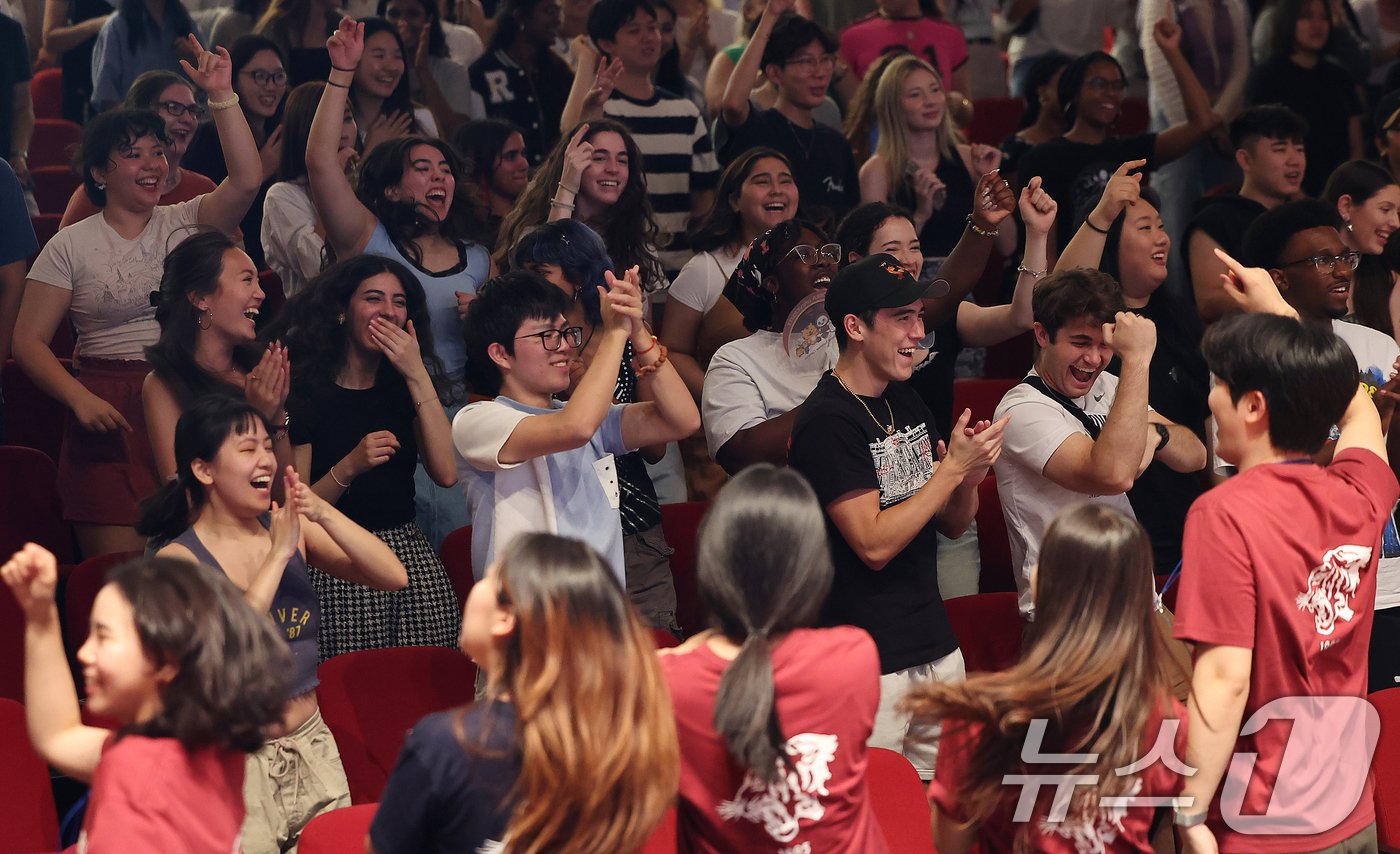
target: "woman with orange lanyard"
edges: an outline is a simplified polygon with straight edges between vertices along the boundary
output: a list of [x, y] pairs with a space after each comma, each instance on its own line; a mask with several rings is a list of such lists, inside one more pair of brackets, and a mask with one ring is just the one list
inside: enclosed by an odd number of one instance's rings
[[[165, 124], [157, 114], [147, 111], [114, 111], [99, 117], [86, 126], [82, 148], [83, 179], [88, 196], [102, 211], [60, 231], [42, 251], [29, 273], [13, 341], [14, 357], [35, 384], [70, 410], [59, 462], [59, 487], [65, 518], [73, 524], [84, 556], [141, 549], [145, 542], [134, 531], [138, 503], [157, 487], [141, 404], [141, 385], [150, 369], [142, 353], [160, 334], [149, 295], [158, 289], [166, 252], [201, 225], [234, 231], [258, 192], [262, 173], [258, 152], [232, 86], [231, 63], [227, 50], [207, 51], [190, 35], [198, 67], [181, 60], [187, 76], [206, 93], [228, 162], [229, 176], [211, 192], [176, 205], [158, 205], [168, 173]], [[72, 321], [77, 333], [76, 378], [67, 371], [48, 345], [60, 323]]]

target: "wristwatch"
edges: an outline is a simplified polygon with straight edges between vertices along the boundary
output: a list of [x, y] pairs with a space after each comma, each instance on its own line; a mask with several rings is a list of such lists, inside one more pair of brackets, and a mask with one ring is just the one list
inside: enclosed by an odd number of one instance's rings
[[1179, 810], [1174, 808], [1173, 813], [1173, 822], [1176, 827], [1185, 828], [1194, 827], [1206, 823], [1208, 812], [1192, 813], [1184, 813]]
[[1170, 431], [1166, 425], [1158, 423], [1153, 424], [1159, 436], [1159, 443], [1156, 450], [1158, 453], [1167, 445], [1170, 439]]

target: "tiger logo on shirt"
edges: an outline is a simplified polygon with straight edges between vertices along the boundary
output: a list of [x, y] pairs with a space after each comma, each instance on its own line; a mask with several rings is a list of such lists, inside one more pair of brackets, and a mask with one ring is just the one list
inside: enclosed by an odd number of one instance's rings
[[[829, 795], [828, 784], [832, 776], [830, 767], [836, 756], [839, 738], [834, 734], [800, 733], [788, 739], [785, 749], [791, 764], [776, 759], [781, 774], [776, 781], [769, 783], [748, 772], [733, 799], [718, 805], [718, 814], [727, 821], [744, 820], [762, 824], [764, 829], [776, 842], [786, 845], [793, 842], [800, 832], [799, 820], [817, 822], [825, 815], [825, 807], [820, 798]], [[795, 853], [803, 849], [804, 844], [786, 850]]]
[[1353, 545], [1342, 545], [1327, 552], [1319, 566], [1309, 572], [1307, 589], [1296, 598], [1298, 608], [1313, 615], [1317, 634], [1327, 636], [1334, 632], [1338, 619], [1350, 622], [1355, 613], [1349, 603], [1358, 588], [1361, 569], [1371, 562], [1373, 550], [1368, 547]]

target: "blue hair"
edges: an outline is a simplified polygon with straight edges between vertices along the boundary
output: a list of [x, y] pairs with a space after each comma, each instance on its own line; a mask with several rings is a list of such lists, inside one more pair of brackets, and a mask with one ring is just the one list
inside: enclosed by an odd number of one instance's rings
[[521, 237], [513, 250], [511, 264], [514, 269], [526, 269], [532, 264], [550, 264], [559, 266], [566, 278], [578, 288], [578, 298], [584, 307], [585, 316], [591, 325], [602, 324], [601, 309], [596, 286], [606, 287], [604, 272], [614, 269], [614, 265], [600, 236], [587, 226], [573, 219], [563, 219], [536, 227]]

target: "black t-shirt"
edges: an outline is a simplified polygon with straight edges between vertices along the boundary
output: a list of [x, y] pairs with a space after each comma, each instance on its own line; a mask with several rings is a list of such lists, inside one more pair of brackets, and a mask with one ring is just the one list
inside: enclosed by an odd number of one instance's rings
[[857, 166], [848, 143], [837, 130], [815, 121], [812, 128], [802, 128], [792, 123], [775, 108], [762, 111], [751, 104], [748, 119], [739, 127], [729, 127], [721, 118], [715, 122], [715, 139], [720, 163], [725, 166], [752, 147], [771, 147], [786, 155], [791, 161], [800, 195], [800, 205], [809, 218], [820, 221], [830, 214], [832, 225], [860, 202]]
[[0, 61], [0, 115], [7, 117], [0, 124], [0, 157], [9, 158], [12, 154], [12, 123], [14, 91], [15, 87], [30, 80], [32, 76], [27, 45], [22, 27], [16, 20], [6, 15], [0, 15], [0, 56], [9, 56], [8, 60]]
[[1345, 70], [1328, 61], [1321, 61], [1313, 69], [1304, 68], [1281, 56], [1254, 67], [1246, 83], [1245, 102], [1247, 106], [1278, 103], [1291, 109], [1307, 120], [1308, 130], [1304, 140], [1307, 162], [1302, 187], [1306, 196], [1320, 196], [1328, 177], [1335, 168], [1350, 158], [1349, 123], [1352, 117], [1361, 114], [1362, 108], [1355, 85]]
[[[934, 449], [939, 439], [931, 414], [915, 390], [903, 383], [891, 383], [882, 398], [856, 398], [829, 372], [824, 375], [800, 411], [793, 426], [788, 462], [811, 483], [823, 508], [845, 494], [859, 490], [879, 490], [881, 510], [910, 499], [930, 478], [935, 460]], [[836, 576], [823, 614], [827, 625], [850, 624], [866, 630], [876, 642], [883, 674], [936, 661], [958, 648], [938, 587], [936, 526], [932, 518], [914, 539], [881, 570], [873, 570], [857, 556], [828, 516], [827, 524]], [[892, 436], [876, 425], [875, 419], [888, 419], [892, 413], [896, 429]]]
[[[1207, 400], [1210, 388], [1210, 375], [1200, 351], [1202, 331], [1194, 310], [1160, 288], [1139, 313], [1153, 321], [1157, 328], [1157, 345], [1149, 369], [1149, 405], [1162, 416], [1193, 431], [1204, 442], [1206, 420], [1210, 415]], [[1170, 573], [1182, 556], [1182, 533], [1190, 506], [1204, 491], [1200, 473], [1178, 473], [1161, 462], [1154, 460], [1137, 480], [1127, 495], [1139, 522], [1148, 533], [1153, 549], [1156, 573]], [[1115, 356], [1107, 370], [1116, 376], [1121, 371], [1121, 361]], [[1154, 432], [1149, 440], [1155, 445], [1157, 438]]]
[[[941, 158], [935, 174], [946, 186], [945, 204], [934, 211], [919, 233], [921, 251], [925, 257], [946, 257], [952, 252], [964, 233], [966, 218], [972, 211], [975, 184], [962, 158], [955, 155]], [[917, 198], [908, 179], [898, 185], [894, 197], [896, 204], [911, 212], [917, 207]]]
[[[1186, 270], [1187, 282], [1191, 281], [1189, 242], [1193, 233], [1198, 230], [1219, 244], [1223, 250], [1236, 258], [1240, 258], [1243, 237], [1249, 226], [1266, 208], [1257, 202], [1238, 195], [1228, 195], [1215, 198], [1200, 199], [1195, 205], [1195, 214], [1188, 224], [1183, 237], [1181, 255]], [[1191, 303], [1194, 308], [1194, 292], [1191, 293]]]
[[392, 432], [401, 445], [388, 461], [359, 475], [343, 493], [335, 506], [360, 526], [372, 531], [396, 527], [414, 519], [414, 475], [418, 461], [415, 426], [415, 407], [405, 383], [380, 381], [371, 389], [350, 389], [334, 386], [323, 396], [292, 396], [286, 405], [291, 419], [289, 432], [293, 445], [312, 444], [311, 483], [321, 479], [370, 433], [383, 430]]
[[1042, 177], [1044, 190], [1057, 201], [1056, 236], [1058, 249], [1062, 252], [1083, 220], [1100, 198], [1109, 178], [1125, 162], [1138, 159], [1147, 160], [1144, 172], [1154, 169], [1156, 134], [1146, 133], [1131, 137], [1111, 137], [1099, 144], [1073, 142], [1061, 136], [1034, 147], [1021, 158], [1017, 176], [1023, 185], [1036, 176]]
[[[376, 854], [449, 854], [470, 854], [491, 849], [502, 841], [513, 807], [509, 794], [519, 776], [521, 760], [516, 734], [516, 711], [511, 703], [500, 701], [482, 701], [468, 707], [432, 714], [421, 720], [409, 734], [384, 791], [369, 834]], [[462, 739], [455, 731], [460, 716]]]
[[932, 356], [916, 368], [908, 383], [915, 389], [932, 414], [939, 436], [950, 436], [953, 419], [953, 395], [956, 363], [964, 344], [957, 332], [956, 310], [952, 318], [935, 330]]

